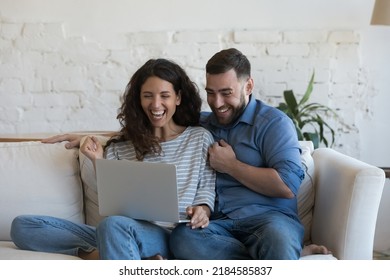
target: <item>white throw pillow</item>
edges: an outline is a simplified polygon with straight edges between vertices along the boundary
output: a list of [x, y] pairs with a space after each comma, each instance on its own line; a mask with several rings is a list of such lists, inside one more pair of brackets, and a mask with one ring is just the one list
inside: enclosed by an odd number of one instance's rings
[[298, 213], [301, 221], [304, 226], [305, 230], [304, 241], [305, 244], [310, 243], [311, 239], [311, 228], [313, 211], [315, 194], [314, 185], [314, 180], [315, 170], [314, 161], [311, 155], [314, 149], [312, 142], [308, 141], [300, 141], [302, 151], [301, 158], [302, 164], [305, 171], [305, 177], [301, 184], [299, 189], [297, 198], [298, 202]]
[[10, 240], [10, 228], [12, 221], [16, 216], [24, 214], [48, 215], [63, 218], [75, 222], [84, 223], [83, 206], [83, 197], [81, 181], [79, 175], [78, 155], [77, 149], [67, 150], [63, 143], [53, 144], [45, 144], [33, 141], [31, 142], [20, 142], [0, 143], [0, 240]]

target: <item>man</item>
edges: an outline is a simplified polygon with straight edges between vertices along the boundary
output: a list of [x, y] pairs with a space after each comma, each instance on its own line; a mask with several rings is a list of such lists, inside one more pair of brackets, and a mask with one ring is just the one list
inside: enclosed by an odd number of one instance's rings
[[[251, 93], [255, 85], [250, 73], [251, 67], [247, 57], [234, 48], [220, 51], [209, 60], [206, 66], [206, 84], [207, 100], [212, 112], [202, 113], [201, 124], [212, 133], [216, 142], [209, 149], [210, 164], [217, 172], [216, 190], [217, 196], [215, 208], [207, 228], [193, 229], [184, 224], [177, 226], [171, 235], [170, 246], [175, 258], [182, 259], [297, 259], [302, 255], [314, 253], [329, 253], [324, 246], [311, 245], [302, 249], [304, 230], [298, 218], [296, 196], [304, 174], [301, 167], [300, 148], [293, 123], [284, 113], [254, 98]], [[69, 141], [65, 147], [71, 148], [79, 145], [81, 136], [66, 134], [47, 139], [43, 142]]]
[[218, 172], [216, 186], [217, 199], [215, 211], [207, 229], [193, 230], [185, 225], [179, 225], [171, 234], [171, 250], [177, 259], [298, 259], [301, 253], [304, 230], [298, 218], [296, 197], [300, 184], [304, 177], [304, 172], [301, 167], [300, 148], [293, 123], [284, 113], [257, 100], [252, 95], [254, 84], [250, 71], [250, 63], [244, 54], [234, 48], [218, 52], [206, 64], [206, 83], [207, 101], [213, 113], [203, 113], [200, 123], [212, 133], [216, 142], [209, 150], [210, 165]]

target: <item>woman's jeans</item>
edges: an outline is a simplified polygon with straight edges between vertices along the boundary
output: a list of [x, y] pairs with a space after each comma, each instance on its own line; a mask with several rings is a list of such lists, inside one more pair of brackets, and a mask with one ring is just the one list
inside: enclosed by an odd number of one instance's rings
[[63, 219], [46, 216], [40, 216], [25, 215], [16, 217], [12, 223], [11, 230], [11, 237], [16, 246], [21, 249], [54, 253], [59, 253], [78, 256], [79, 250], [86, 252], [90, 252], [98, 248], [101, 259], [141, 259], [150, 257], [159, 254], [167, 259], [170, 256], [168, 247], [169, 231], [163, 228], [148, 222], [136, 220], [127, 217], [115, 216], [109, 217], [103, 220], [97, 228], [83, 224], [77, 224]]
[[113, 259], [132, 260], [149, 258], [158, 254], [167, 259], [170, 258], [169, 243], [168, 245], [169, 239], [170, 231], [164, 228], [146, 221], [136, 220], [121, 216], [112, 216], [103, 220], [99, 225], [97, 229], [97, 236], [100, 259]]
[[170, 238], [170, 249], [176, 259], [216, 259], [220, 260], [225, 259], [250, 259], [273, 260], [286, 260], [299, 259], [302, 247], [304, 229], [302, 225], [298, 220], [276, 211], [270, 212], [244, 219], [238, 219], [232, 220], [225, 216], [212, 220], [207, 228], [201, 229], [192, 229], [182, 224], [176, 227], [172, 232]]

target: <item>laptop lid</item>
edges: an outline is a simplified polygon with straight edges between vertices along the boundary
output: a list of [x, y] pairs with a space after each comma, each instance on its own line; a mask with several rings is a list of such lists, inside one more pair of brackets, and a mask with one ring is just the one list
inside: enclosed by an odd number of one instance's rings
[[136, 219], [177, 223], [180, 222], [187, 222], [190, 220], [179, 218], [179, 208], [177, 190], [176, 167], [174, 164], [161, 163], [141, 162], [125, 160], [117, 160], [97, 159], [96, 164], [97, 188], [98, 192], [99, 210], [100, 215], [107, 216], [118, 215], [127, 216]]

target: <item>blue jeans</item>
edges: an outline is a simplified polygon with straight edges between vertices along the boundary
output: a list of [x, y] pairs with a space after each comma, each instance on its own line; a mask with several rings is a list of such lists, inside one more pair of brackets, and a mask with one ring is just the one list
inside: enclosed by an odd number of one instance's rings
[[211, 220], [209, 226], [203, 229], [192, 229], [182, 223], [173, 230], [170, 239], [170, 248], [175, 258], [180, 259], [215, 259], [219, 260], [228, 259], [250, 259], [273, 260], [288, 260], [299, 259], [302, 247], [304, 229], [301, 223], [297, 220], [284, 214], [273, 211], [264, 214], [243, 219], [237, 219], [233, 220], [225, 216], [222, 218]]
[[63, 219], [47, 216], [22, 215], [15, 218], [12, 223], [11, 228], [11, 237], [16, 246], [20, 248], [20, 249], [54, 253], [60, 253], [70, 255], [77, 256], [80, 249], [86, 252], [90, 252], [96, 249], [96, 245], [95, 228], [84, 224], [77, 224]]
[[101, 260], [102, 259], [118, 259], [127, 260], [144, 259], [159, 254], [165, 258], [170, 258], [169, 241], [170, 231], [164, 228], [146, 221], [136, 220], [121, 216], [110, 216], [103, 220], [97, 227], [97, 241]]
[[16, 246], [20, 249], [54, 253], [60, 253], [69, 255], [78, 256], [79, 250], [90, 252], [98, 248], [101, 259], [127, 259], [127, 260], [147, 258], [159, 254], [166, 258], [170, 257], [168, 241], [170, 232], [166, 229], [145, 221], [141, 221], [119, 216], [109, 217], [103, 220], [96, 230], [94, 227], [83, 224], [77, 224], [67, 220], [48, 216], [23, 215], [15, 218], [12, 223], [11, 230], [11, 237]]

